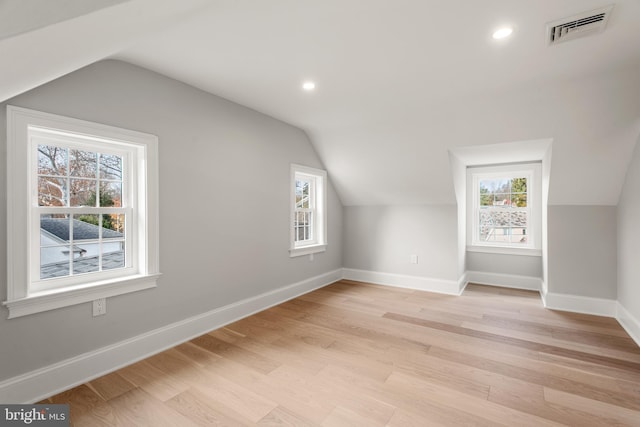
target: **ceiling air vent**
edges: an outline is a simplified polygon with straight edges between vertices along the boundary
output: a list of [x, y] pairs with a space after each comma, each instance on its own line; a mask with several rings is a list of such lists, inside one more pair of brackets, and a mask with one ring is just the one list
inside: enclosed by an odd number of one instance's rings
[[605, 28], [608, 19], [614, 5], [612, 4], [607, 6], [555, 21], [547, 24], [547, 37], [548, 45], [554, 45], [566, 41], [602, 32]]

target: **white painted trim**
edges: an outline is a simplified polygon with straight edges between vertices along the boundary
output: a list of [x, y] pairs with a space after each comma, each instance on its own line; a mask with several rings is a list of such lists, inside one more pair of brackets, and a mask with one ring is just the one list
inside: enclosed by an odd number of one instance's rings
[[161, 274], [153, 274], [151, 275], [138, 275], [94, 283], [90, 286], [81, 286], [59, 289], [47, 292], [42, 292], [17, 300], [2, 302], [9, 310], [9, 314], [8, 319], [19, 317], [91, 301], [102, 298], [106, 298], [157, 287], [157, 280]]
[[0, 403], [30, 403], [35, 402], [151, 356], [240, 319], [342, 279], [342, 268], [320, 275], [195, 316], [134, 337], [0, 382]]
[[458, 295], [462, 295], [462, 294], [466, 288], [467, 284], [469, 283], [467, 271], [459, 278], [458, 283], [458, 288], [459, 290]]
[[470, 246], [466, 246], [466, 251], [470, 252], [491, 253], [508, 255], [531, 256], [539, 257], [542, 255], [542, 251], [540, 249], [522, 248], [513, 247], [491, 246], [486, 245], [484, 246], [480, 245]]
[[616, 311], [617, 301], [612, 299], [608, 299], [588, 297], [574, 295], [554, 293], [541, 293], [542, 300], [545, 308], [549, 309], [580, 313], [587, 314], [610, 317], [616, 317]]
[[343, 279], [359, 281], [388, 286], [413, 289], [424, 291], [455, 295], [460, 295], [460, 289], [458, 281], [452, 280], [440, 279], [391, 273], [387, 273], [345, 268], [343, 271]]
[[293, 249], [289, 249], [290, 257], [295, 257], [324, 252], [326, 251], [327, 245], [323, 244], [312, 245], [308, 246], [300, 247]]
[[617, 302], [616, 313], [616, 318], [617, 320], [635, 342], [640, 347], [640, 320], [634, 316], [619, 302]]
[[467, 271], [465, 274], [467, 283], [475, 283], [479, 284], [503, 287], [537, 291], [541, 291], [542, 287], [542, 279], [537, 277], [496, 273], [483, 272], [477, 271]]
[[[7, 205], [7, 299], [3, 304], [9, 308], [9, 318], [18, 317], [107, 297], [124, 294], [154, 287], [159, 276], [158, 173], [158, 136], [116, 127], [13, 106], [7, 106], [7, 194], [12, 202]], [[34, 175], [32, 167], [36, 164], [33, 143], [29, 139], [35, 135], [44, 138], [60, 139], [64, 134], [63, 146], [87, 146], [102, 150], [98, 145], [108, 143], [107, 152], [117, 152], [130, 157], [127, 169], [129, 178], [124, 181], [130, 195], [130, 201], [135, 213], [127, 222], [125, 233], [131, 233], [131, 239], [127, 238], [126, 254], [133, 254], [133, 259], [127, 255], [126, 268], [94, 273], [90, 275], [67, 276], [46, 281], [46, 287], [39, 277], [39, 232], [33, 232], [39, 221], [31, 201]]]
[[[325, 251], [328, 243], [327, 208], [327, 188], [328, 184], [327, 171], [293, 163], [290, 166], [290, 257], [294, 257], [321, 252]], [[296, 212], [295, 207], [296, 203], [295, 199], [296, 177], [298, 174], [309, 177], [313, 181], [315, 189], [311, 192], [315, 195], [311, 199], [316, 213], [313, 228], [314, 240], [305, 246], [296, 246], [294, 225]]]

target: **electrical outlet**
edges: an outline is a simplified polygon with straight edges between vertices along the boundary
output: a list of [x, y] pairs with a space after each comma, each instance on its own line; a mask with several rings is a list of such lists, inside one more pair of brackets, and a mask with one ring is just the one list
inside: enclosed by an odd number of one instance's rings
[[93, 315], [94, 317], [107, 314], [106, 313], [106, 298], [102, 298], [93, 301]]
[[410, 256], [410, 263], [413, 264], [418, 264], [418, 255], [414, 254], [413, 254], [411, 255]]

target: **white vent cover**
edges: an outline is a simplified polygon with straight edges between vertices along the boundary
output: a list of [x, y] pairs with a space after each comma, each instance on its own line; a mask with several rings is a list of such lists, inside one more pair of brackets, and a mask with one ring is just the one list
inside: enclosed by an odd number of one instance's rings
[[606, 24], [614, 5], [612, 4], [602, 8], [596, 9], [549, 23], [547, 25], [547, 39], [548, 45], [554, 45], [564, 41], [572, 40], [581, 37], [583, 37], [601, 32], [605, 29]]

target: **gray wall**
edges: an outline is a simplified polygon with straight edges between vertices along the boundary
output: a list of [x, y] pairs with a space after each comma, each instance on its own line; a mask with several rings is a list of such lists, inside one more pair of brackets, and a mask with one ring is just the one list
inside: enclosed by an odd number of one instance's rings
[[548, 206], [548, 251], [549, 275], [548, 292], [608, 299], [616, 299], [617, 266], [616, 206]]
[[618, 300], [636, 319], [640, 319], [640, 190], [640, 138], [633, 154], [621, 195], [618, 207]]
[[[403, 274], [438, 279], [457, 280], [457, 209], [455, 205], [432, 205], [428, 206], [378, 206], [344, 207], [344, 267], [388, 273]], [[409, 264], [411, 254], [418, 254], [418, 264]]]
[[[342, 206], [331, 185], [328, 194], [328, 251], [317, 255], [312, 263], [308, 257], [289, 258], [289, 175], [291, 162], [317, 167], [322, 165], [303, 131], [254, 111], [149, 71], [119, 61], [105, 61], [93, 65], [9, 100], [9, 104], [154, 134], [159, 137], [160, 177], [160, 267], [162, 274], [158, 288], [107, 299], [107, 316], [92, 318], [89, 303], [9, 320], [4, 306], [0, 311], [0, 380], [80, 354], [210, 310], [342, 267]], [[0, 242], [6, 242], [6, 175], [0, 173]], [[0, 246], [0, 300], [6, 300], [6, 244]], [[0, 116], [0, 165], [6, 162], [4, 103]]]
[[470, 271], [477, 271], [491, 273], [525, 276], [540, 278], [542, 277], [542, 258], [539, 256], [528, 256], [505, 254], [499, 254], [479, 252], [467, 251], [466, 260], [466, 269]]

